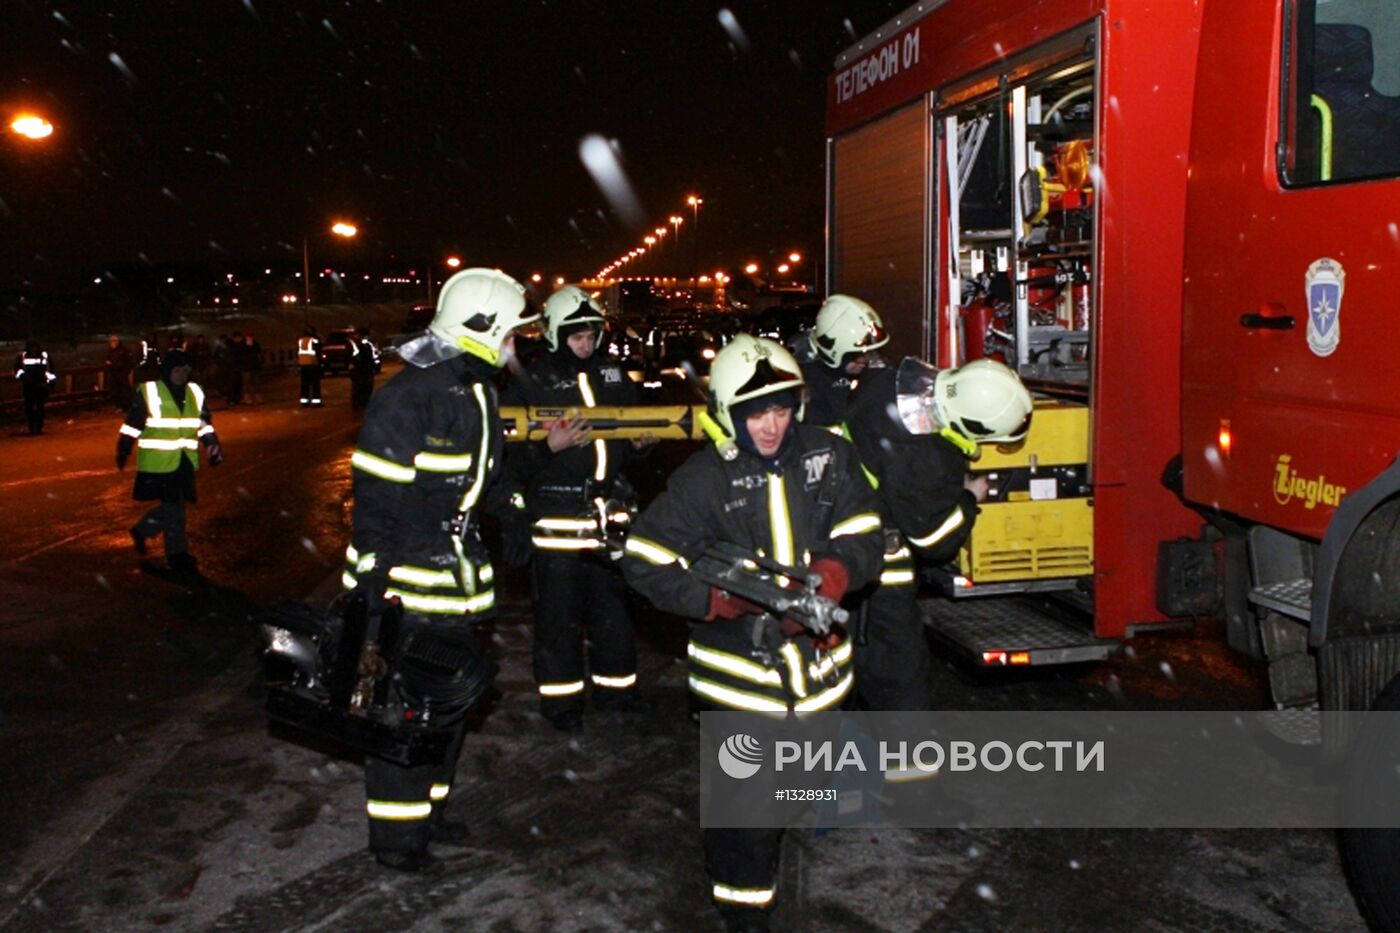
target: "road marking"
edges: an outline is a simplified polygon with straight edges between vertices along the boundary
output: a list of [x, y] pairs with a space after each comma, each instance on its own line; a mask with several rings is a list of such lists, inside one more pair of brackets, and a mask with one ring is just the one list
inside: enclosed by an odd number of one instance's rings
[[42, 475], [24, 479], [0, 483], [0, 490], [7, 489], [39, 482], [51, 483], [96, 476], [104, 476], [111, 473], [112, 469], [103, 469], [99, 470], [79, 470], [56, 475]]

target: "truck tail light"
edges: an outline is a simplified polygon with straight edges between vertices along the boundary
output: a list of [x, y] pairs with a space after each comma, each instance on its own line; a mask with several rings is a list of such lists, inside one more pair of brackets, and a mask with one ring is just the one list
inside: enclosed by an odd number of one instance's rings
[[1009, 663], [1013, 665], [1028, 665], [1032, 662], [1029, 651], [1017, 651], [1010, 654], [1009, 659]]
[[992, 664], [1006, 665], [1008, 658], [1008, 652], [1001, 650], [984, 650], [982, 653], [982, 660], [983, 664], [991, 665]]
[[1227, 458], [1230, 456], [1232, 445], [1232, 433], [1230, 420], [1221, 418], [1218, 436], [1218, 448], [1222, 457]]

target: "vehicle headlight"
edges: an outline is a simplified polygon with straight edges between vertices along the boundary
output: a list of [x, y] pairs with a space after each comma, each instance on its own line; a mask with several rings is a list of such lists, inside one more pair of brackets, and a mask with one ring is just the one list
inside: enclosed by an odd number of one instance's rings
[[318, 671], [318, 649], [314, 640], [309, 636], [287, 630], [276, 626], [262, 625], [261, 628], [267, 643], [267, 654], [275, 655], [294, 666], [299, 672], [309, 679], [314, 679]]
[[713, 360], [716, 355], [716, 351], [711, 347], [706, 347], [701, 350], [701, 355], [704, 359]]

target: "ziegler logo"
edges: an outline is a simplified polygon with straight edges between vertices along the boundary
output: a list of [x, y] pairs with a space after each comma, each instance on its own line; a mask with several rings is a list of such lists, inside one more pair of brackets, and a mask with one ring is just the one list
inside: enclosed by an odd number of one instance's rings
[[1325, 481], [1325, 474], [1309, 479], [1303, 478], [1291, 464], [1291, 454], [1282, 454], [1277, 458], [1273, 488], [1275, 500], [1281, 505], [1288, 505], [1296, 499], [1301, 501], [1306, 509], [1314, 509], [1319, 502], [1328, 506], [1337, 506], [1348, 489]]

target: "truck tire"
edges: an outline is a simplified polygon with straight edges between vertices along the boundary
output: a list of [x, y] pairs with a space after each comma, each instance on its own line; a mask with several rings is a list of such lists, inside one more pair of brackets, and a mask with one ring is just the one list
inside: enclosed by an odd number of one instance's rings
[[[1339, 831], [1343, 861], [1357, 901], [1374, 929], [1382, 931], [1400, 931], [1400, 828], [1379, 829], [1343, 829]], [[1363, 731], [1359, 759], [1352, 766], [1384, 770], [1392, 774], [1400, 763], [1400, 749], [1365, 747]], [[1400, 676], [1396, 676], [1382, 691], [1372, 707], [1378, 711], [1400, 711]]]

